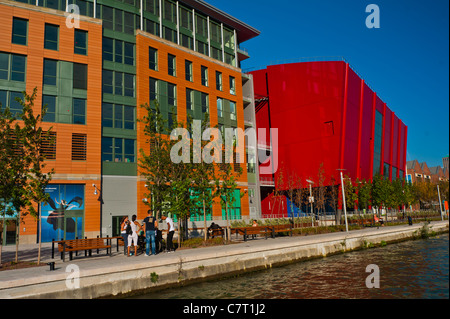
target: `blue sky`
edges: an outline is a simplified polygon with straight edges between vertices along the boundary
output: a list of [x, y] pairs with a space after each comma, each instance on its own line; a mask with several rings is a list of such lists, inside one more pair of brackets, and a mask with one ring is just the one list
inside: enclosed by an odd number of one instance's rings
[[[242, 68], [262, 68], [269, 64], [288, 63], [304, 57], [327, 56], [343, 56], [408, 127], [408, 142], [407, 159], [425, 161], [430, 166], [442, 165], [442, 157], [449, 153], [449, 0], [418, 1], [414, 0], [371, 0], [367, 1], [355, 0], [304, 0], [294, 1], [280, 0], [276, 1], [260, 0], [206, 0], [211, 4], [261, 31], [260, 36], [244, 43], [240, 46], [248, 50], [251, 58], [243, 62]], [[380, 29], [368, 29], [365, 24], [368, 14], [365, 9], [368, 4], [377, 4], [380, 10]]]

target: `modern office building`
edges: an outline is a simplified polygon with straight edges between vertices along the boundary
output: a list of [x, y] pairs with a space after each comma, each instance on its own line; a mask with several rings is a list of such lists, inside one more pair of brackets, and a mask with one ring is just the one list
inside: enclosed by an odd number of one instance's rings
[[260, 174], [263, 216], [287, 215], [290, 205], [282, 204], [283, 208], [275, 210], [268, 197], [276, 184], [282, 189], [287, 189], [287, 176], [297, 176], [305, 188], [309, 187], [307, 180], [313, 181], [312, 188], [319, 185], [319, 169], [323, 170], [322, 185], [330, 185], [340, 183], [340, 170], [354, 181], [358, 179], [371, 180], [374, 175], [378, 173], [391, 179], [404, 178], [406, 165], [407, 127], [354, 70], [344, 61], [323, 61], [273, 65], [261, 70], [250, 72], [253, 76], [256, 105], [256, 121], [258, 128], [278, 128], [277, 146], [266, 133], [266, 145], [277, 147], [277, 151], [272, 152], [277, 158], [278, 167], [267, 174]]
[[[29, 94], [36, 86], [38, 92], [35, 107], [38, 113], [44, 104], [48, 105], [44, 128], [53, 127], [57, 145], [48, 150], [47, 167], [56, 169], [48, 191], [52, 199], [50, 203], [42, 206], [42, 241], [65, 238], [117, 235], [121, 216], [137, 214], [139, 220], [145, 217], [148, 208], [145, 204], [145, 180], [139, 175], [138, 162], [139, 149], [146, 148], [143, 130], [138, 120], [143, 115], [140, 105], [158, 100], [164, 117], [169, 121], [175, 114], [180, 122], [189, 114], [195, 119], [201, 119], [204, 113], [209, 113], [211, 125], [245, 129], [254, 117], [254, 102], [250, 90], [251, 77], [242, 74], [239, 63], [250, 56], [239, 47], [241, 43], [259, 35], [259, 31], [203, 1], [197, 0], [174, 1], [170, 0], [27, 0], [16, 1], [0, 0], [0, 21], [3, 27], [0, 36], [0, 102], [13, 110], [18, 108], [15, 98], [25, 89]], [[232, 218], [238, 219], [248, 216], [260, 206], [251, 202], [258, 192], [255, 166], [245, 161], [232, 209]], [[3, 237], [14, 238], [9, 233], [20, 230], [20, 242], [36, 242], [38, 232], [36, 220], [28, 215], [19, 227], [9, 227]], [[225, 219], [224, 211], [217, 201], [207, 219]], [[200, 221], [203, 216], [193, 216], [191, 221]]]

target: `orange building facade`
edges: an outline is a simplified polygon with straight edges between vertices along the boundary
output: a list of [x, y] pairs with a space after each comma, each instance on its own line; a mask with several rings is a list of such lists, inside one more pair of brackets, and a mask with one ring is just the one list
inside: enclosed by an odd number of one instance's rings
[[[46, 104], [48, 109], [42, 124], [43, 129], [51, 128], [57, 143], [47, 151], [46, 169], [54, 169], [55, 173], [47, 191], [51, 197], [49, 203], [41, 205], [42, 230], [38, 230], [38, 221], [29, 214], [18, 224], [15, 216], [8, 216], [8, 222], [2, 227], [3, 244], [13, 244], [18, 232], [21, 243], [36, 243], [40, 234], [43, 242], [79, 237], [116, 236], [120, 234], [119, 225], [123, 216], [137, 215], [138, 220], [144, 218], [149, 207], [147, 203], [145, 181], [138, 168], [139, 150], [147, 147], [142, 125], [138, 120], [143, 116], [140, 105], [152, 102], [153, 98], [161, 99], [166, 112], [176, 113], [178, 121], [186, 119], [188, 113], [196, 119], [207, 111], [212, 127], [243, 129], [249, 126], [245, 117], [251, 103], [243, 99], [243, 84], [250, 80], [242, 75], [239, 62], [249, 57], [247, 53], [239, 49], [239, 44], [258, 35], [258, 31], [202, 1], [144, 0], [62, 0], [54, 1], [16, 0], [0, 0], [0, 103], [14, 111], [19, 111], [15, 100], [24, 90], [29, 94], [37, 87], [34, 111], [38, 114]], [[245, 194], [232, 207], [231, 219], [249, 218], [249, 178], [246, 161], [241, 164], [244, 173], [238, 179], [238, 193]], [[217, 199], [208, 220], [225, 221], [224, 210]], [[80, 16], [69, 14], [67, 5], [76, 5]], [[202, 216], [192, 216], [191, 222], [201, 221]], [[157, 86], [158, 92], [151, 93]]]

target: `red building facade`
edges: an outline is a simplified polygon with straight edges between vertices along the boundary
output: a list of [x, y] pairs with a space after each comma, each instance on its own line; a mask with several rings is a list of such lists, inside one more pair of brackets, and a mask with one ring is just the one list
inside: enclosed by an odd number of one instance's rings
[[[376, 173], [389, 177], [389, 179], [404, 178], [406, 165], [407, 127], [367, 84], [351, 68], [348, 63], [342, 61], [332, 62], [309, 62], [269, 66], [265, 69], [253, 72], [256, 107], [256, 122], [258, 128], [278, 128], [278, 151], [274, 150], [273, 155], [278, 157], [278, 168], [272, 176], [261, 174], [262, 181], [271, 179], [276, 183], [282, 179], [286, 185], [287, 177], [293, 174], [303, 180], [303, 186], [308, 187], [307, 179], [314, 181], [317, 186], [319, 167], [324, 171], [324, 185], [330, 185], [339, 180], [339, 169], [345, 169], [344, 173], [354, 181], [358, 179], [371, 180]], [[268, 133], [266, 144], [270, 144]]]

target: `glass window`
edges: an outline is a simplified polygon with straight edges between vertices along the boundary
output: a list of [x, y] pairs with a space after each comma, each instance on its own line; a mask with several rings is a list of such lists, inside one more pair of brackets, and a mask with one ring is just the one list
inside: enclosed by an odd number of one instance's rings
[[187, 110], [193, 110], [193, 90], [188, 88], [186, 90], [186, 104]]
[[185, 47], [192, 50], [193, 49], [193, 45], [194, 41], [192, 37], [189, 36], [184, 34], [180, 34], [181, 40], [180, 38], [181, 43], [180, 44]]
[[201, 77], [202, 85], [204, 86], [208, 86], [208, 68], [204, 66], [201, 66]]
[[102, 106], [102, 126], [104, 127], [108, 127], [112, 128], [113, 126], [113, 104], [107, 103], [103, 103]]
[[164, 19], [166, 20], [176, 24], [177, 22], [176, 4], [170, 1], [166, 0], [164, 0], [164, 13], [163, 11]]
[[103, 83], [102, 87], [103, 93], [113, 94], [113, 71], [107, 70], [103, 70], [102, 75], [102, 79]]
[[11, 54], [11, 78], [9, 78], [13, 81], [16, 81], [25, 82], [26, 59], [26, 56], [21, 55]]
[[217, 98], [217, 105], [218, 117], [223, 117], [223, 99], [221, 98]]
[[103, 25], [105, 29], [108, 29], [113, 30], [114, 23], [113, 20], [113, 8], [106, 6], [102, 6], [102, 15]]
[[128, 12], [124, 12], [124, 33], [134, 35], [135, 28], [134, 21], [135, 23], [134, 14]]
[[221, 44], [222, 40], [221, 31], [221, 26], [218, 24], [212, 21], [210, 21], [210, 31], [211, 41], [213, 41], [219, 44]]
[[114, 50], [115, 54], [115, 62], [119, 63], [123, 63], [123, 41], [117, 40], [116, 38], [115, 42], [115, 46]]
[[87, 64], [73, 63], [73, 88], [76, 89], [82, 89], [86, 90], [87, 88]]
[[114, 161], [117, 162], [122, 162], [123, 160], [123, 139], [119, 138], [115, 138], [114, 141]]
[[232, 120], [236, 120], [236, 103], [232, 101], [229, 102], [230, 108], [230, 119]]
[[0, 90], [0, 108], [4, 108], [7, 107], [7, 91], [5, 90]]
[[204, 17], [197, 14], [196, 15], [196, 34], [205, 37], [203, 38], [207, 38], [208, 36], [208, 34], [207, 29], [208, 31], [207, 22], [207, 18]]
[[48, 122], [56, 122], [56, 96], [44, 95], [43, 94], [43, 99], [42, 104], [43, 108], [45, 106], [47, 107], [47, 111], [43, 118], [43, 121]]
[[124, 109], [124, 129], [134, 130], [135, 128], [135, 107], [131, 106], [126, 106], [125, 104]]
[[114, 11], [115, 16], [114, 25], [114, 30], [119, 32], [123, 32], [123, 11], [119, 9], [115, 8]]
[[112, 61], [113, 61], [113, 50], [114, 40], [110, 38], [106, 38], [104, 37], [102, 42], [103, 48], [103, 60]]
[[0, 79], [4, 80], [8, 80], [9, 66], [9, 54], [0, 52]]
[[128, 139], [124, 139], [124, 147], [125, 151], [124, 156], [124, 161], [128, 163], [132, 163], [135, 162], [135, 140]]
[[123, 128], [123, 105], [114, 104], [114, 127], [119, 129]]
[[115, 71], [114, 74], [114, 81], [115, 85], [114, 92], [115, 95], [123, 95], [123, 74], [124, 73]]
[[196, 42], [196, 51], [202, 54], [206, 55], [210, 54], [208, 52], [208, 44], [202, 41], [198, 40]]
[[224, 43], [225, 47], [229, 48], [234, 50], [235, 46], [234, 37], [234, 32], [225, 28], [223, 29], [224, 39]]
[[132, 43], [124, 42], [124, 63], [128, 65], [134, 65], [134, 44]]
[[22, 100], [23, 98], [23, 94], [20, 92], [10, 92], [9, 95], [9, 104], [10, 110], [13, 116], [17, 116], [23, 112], [23, 108], [20, 102], [16, 100], [18, 98]]
[[180, 26], [191, 31], [192, 31], [192, 11], [187, 9], [183, 7], [180, 7]]
[[153, 70], [157, 71], [158, 61], [158, 50], [151, 47], [149, 47], [149, 67], [152, 71]]
[[229, 78], [230, 86], [230, 94], [235, 95], [236, 95], [236, 82], [234, 77], [230, 76]]
[[86, 101], [87, 100], [83, 99], [74, 98], [73, 101], [73, 124], [80, 124], [85, 125], [86, 123]]
[[201, 93], [201, 98], [202, 112], [205, 113], [209, 112], [209, 95], [204, 93]]
[[168, 74], [172, 76], [176, 76], [176, 57], [174, 55], [168, 54]]
[[157, 87], [157, 82], [158, 80], [151, 78], [149, 78], [149, 85], [150, 101], [152, 101], [156, 100], [158, 96]]
[[168, 104], [171, 106], [176, 106], [176, 85], [169, 83], [168, 84]]
[[14, 17], [13, 19], [12, 36], [12, 43], [17, 44], [23, 45], [27, 45], [27, 38], [28, 20]]
[[45, 24], [44, 46], [45, 49], [56, 50], [57, 52], [58, 48], [59, 26], [50, 24]]
[[113, 138], [107, 137], [102, 137], [102, 161], [111, 162], [113, 161]]
[[216, 71], [216, 89], [222, 91], [222, 73], [218, 71]]
[[51, 85], [55, 86], [57, 81], [57, 62], [56, 60], [44, 59], [43, 85]]
[[159, 0], [145, 0], [145, 9], [146, 11], [158, 16], [159, 16]]
[[75, 42], [74, 53], [76, 54], [87, 55], [87, 40], [88, 32], [83, 30], [75, 29]]
[[124, 76], [124, 95], [130, 97], [134, 97], [134, 75], [132, 74], [125, 73]]
[[192, 62], [187, 60], [185, 62], [185, 79], [192, 82], [193, 80], [193, 72], [192, 67], [193, 69]]

